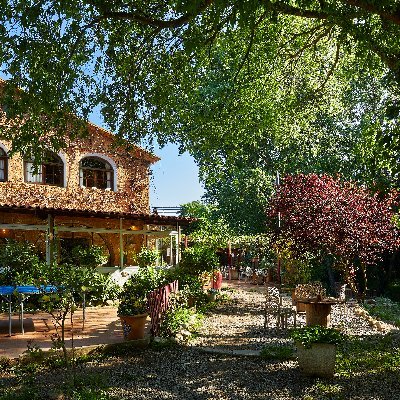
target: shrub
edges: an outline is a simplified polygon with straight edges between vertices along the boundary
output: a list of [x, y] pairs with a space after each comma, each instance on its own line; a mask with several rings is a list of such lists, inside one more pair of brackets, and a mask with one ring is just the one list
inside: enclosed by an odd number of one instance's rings
[[173, 337], [177, 335], [183, 329], [187, 331], [192, 333], [196, 331], [200, 324], [200, 316], [192, 309], [188, 309], [182, 305], [178, 305], [170, 308], [164, 315], [161, 323], [160, 330], [160, 336], [165, 337]]
[[196, 275], [204, 271], [212, 271], [219, 268], [219, 264], [217, 256], [213, 250], [213, 249], [201, 245], [197, 245], [192, 247], [186, 248], [182, 253], [182, 257], [180, 265], [183, 269], [189, 273]]
[[137, 258], [138, 265], [142, 268], [150, 266], [155, 266], [157, 262], [159, 255], [158, 251], [153, 249], [149, 249], [145, 247], [142, 247], [136, 258]]
[[317, 343], [335, 344], [336, 345], [340, 343], [344, 339], [343, 334], [337, 330], [333, 328], [328, 328], [321, 326], [306, 326], [306, 327], [295, 329], [291, 331], [291, 336], [296, 342], [300, 342], [305, 348], [310, 348], [312, 344]]
[[12, 285], [17, 284], [21, 285], [26, 284], [32, 284], [35, 279], [39, 279], [43, 274], [43, 266], [42, 266], [39, 258], [36, 253], [33, 245], [26, 242], [18, 242], [13, 240], [9, 240], [4, 244], [0, 246], [0, 266], [4, 269], [0, 275], [0, 284], [5, 285]]
[[88, 247], [82, 246], [77, 246], [72, 249], [69, 259], [67, 263], [75, 265], [79, 267], [94, 268], [100, 266], [104, 264], [108, 261], [108, 257], [104, 253], [103, 247], [97, 246], [92, 246]]

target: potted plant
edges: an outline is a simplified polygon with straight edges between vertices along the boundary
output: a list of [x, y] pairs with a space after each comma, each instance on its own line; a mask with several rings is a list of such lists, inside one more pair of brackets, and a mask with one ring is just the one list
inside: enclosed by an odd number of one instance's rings
[[294, 340], [297, 348], [297, 354], [300, 371], [305, 375], [329, 378], [333, 377], [334, 373], [336, 354], [336, 347], [343, 339], [343, 334], [339, 331], [333, 328], [328, 328], [320, 326], [306, 326], [306, 327], [295, 329], [291, 332], [291, 336]]
[[207, 296], [209, 301], [212, 302], [216, 301], [218, 293], [219, 292], [218, 289], [210, 288], [207, 292]]
[[124, 285], [119, 297], [118, 316], [120, 317], [123, 330], [124, 338], [128, 340], [139, 339], [143, 339], [145, 335], [145, 326], [148, 315], [148, 305], [147, 294], [152, 290], [146, 283], [139, 272], [128, 279]]

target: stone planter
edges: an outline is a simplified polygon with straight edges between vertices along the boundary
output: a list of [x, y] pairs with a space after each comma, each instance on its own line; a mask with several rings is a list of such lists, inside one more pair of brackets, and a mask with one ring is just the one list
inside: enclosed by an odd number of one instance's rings
[[145, 327], [148, 314], [139, 314], [132, 316], [120, 316], [120, 318], [123, 330], [124, 339], [128, 340], [132, 340], [143, 339], [145, 335]]
[[299, 368], [303, 375], [327, 378], [332, 378], [334, 374], [336, 353], [336, 345], [333, 344], [317, 343], [312, 344], [311, 348], [305, 348], [301, 343], [297, 342], [296, 343]]

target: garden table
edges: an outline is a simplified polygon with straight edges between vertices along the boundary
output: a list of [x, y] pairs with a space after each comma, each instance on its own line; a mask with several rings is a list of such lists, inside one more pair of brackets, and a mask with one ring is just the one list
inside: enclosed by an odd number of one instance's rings
[[36, 286], [0, 286], [0, 296], [8, 302], [9, 308], [8, 312], [9, 314], [9, 336], [11, 336], [12, 330], [12, 295], [17, 294], [19, 300], [20, 306], [20, 310], [21, 330], [23, 335], [24, 333], [23, 315], [24, 311], [24, 302], [29, 296], [33, 294], [54, 293], [58, 290], [56, 286], [50, 285], [46, 286], [42, 285], [38, 287]]
[[309, 326], [318, 325], [328, 327], [330, 322], [330, 318], [331, 306], [340, 302], [339, 300], [326, 300], [306, 299], [302, 299], [301, 302], [305, 304], [306, 320], [306, 325]]

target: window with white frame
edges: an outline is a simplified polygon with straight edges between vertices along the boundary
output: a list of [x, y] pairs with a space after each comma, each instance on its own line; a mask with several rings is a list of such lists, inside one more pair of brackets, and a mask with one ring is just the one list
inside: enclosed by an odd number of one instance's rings
[[24, 160], [24, 168], [25, 182], [57, 186], [63, 186], [64, 180], [63, 173], [64, 165], [62, 159], [56, 154], [49, 151], [46, 153], [42, 163], [35, 167], [34, 160]]
[[112, 166], [108, 162], [101, 158], [93, 156], [89, 156], [82, 159], [80, 163], [80, 185], [84, 187], [106, 189], [113, 190], [113, 176], [114, 172]]

